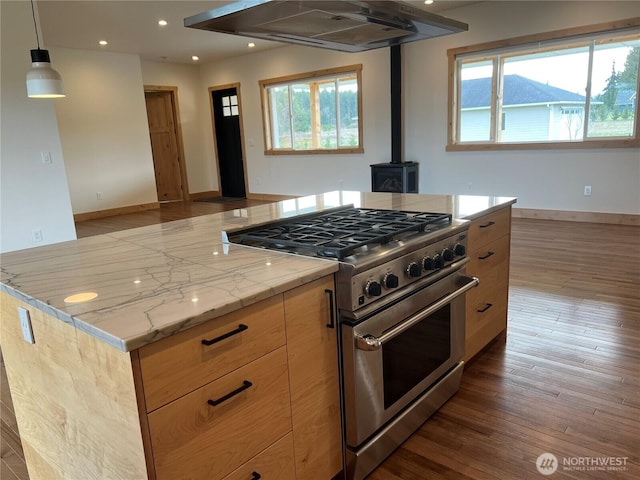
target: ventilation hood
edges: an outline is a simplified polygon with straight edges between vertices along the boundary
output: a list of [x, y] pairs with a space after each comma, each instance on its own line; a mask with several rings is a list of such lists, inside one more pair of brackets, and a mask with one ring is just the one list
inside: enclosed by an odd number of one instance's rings
[[186, 27], [289, 43], [293, 43], [348, 52], [358, 52], [460, 32], [468, 30], [467, 24], [436, 15], [397, 1], [312, 0], [302, 1], [272, 0], [242, 0], [184, 19]]

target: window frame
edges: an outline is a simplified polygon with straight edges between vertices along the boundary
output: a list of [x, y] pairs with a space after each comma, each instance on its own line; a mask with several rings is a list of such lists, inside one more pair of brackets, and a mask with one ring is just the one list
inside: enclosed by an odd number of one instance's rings
[[[635, 121], [633, 137], [609, 139], [601, 137], [591, 139], [586, 137], [579, 141], [572, 141], [496, 143], [495, 135], [487, 142], [458, 142], [458, 102], [461, 84], [458, 80], [458, 57], [474, 54], [479, 61], [484, 53], [487, 58], [494, 58], [499, 53], [506, 55], [505, 50], [509, 50], [508, 55], [511, 56], [515, 53], [526, 53], [528, 47], [540, 47], [539, 43], [564, 41], [579, 40], [594, 35], [610, 33], [618, 35], [629, 29], [640, 27], [640, 17], [581, 27], [565, 29], [462, 47], [448, 49], [448, 122], [446, 151], [471, 151], [528, 150], [545, 149], [624, 148], [640, 146], [640, 102], [636, 102]], [[492, 89], [491, 108], [491, 123], [492, 133], [499, 124], [496, 119], [502, 111], [497, 92], [501, 90], [501, 84]], [[494, 64], [492, 86], [503, 80], [498, 75], [498, 70]], [[591, 96], [587, 95], [584, 107], [586, 111], [589, 107]], [[639, 76], [635, 91], [640, 91], [640, 74]]]
[[[310, 72], [259, 80], [261, 100], [263, 127], [264, 155], [293, 155], [342, 154], [359, 154], [364, 153], [363, 136], [362, 91], [362, 63]], [[293, 149], [274, 149], [272, 145], [272, 127], [271, 123], [272, 113], [267, 88], [281, 85], [286, 85], [297, 82], [311, 84], [315, 81], [332, 77], [339, 77], [348, 73], [352, 73], [356, 75], [357, 88], [358, 136], [358, 147], [341, 147], [326, 149], [319, 148], [299, 150]], [[312, 132], [314, 124], [312, 120]]]

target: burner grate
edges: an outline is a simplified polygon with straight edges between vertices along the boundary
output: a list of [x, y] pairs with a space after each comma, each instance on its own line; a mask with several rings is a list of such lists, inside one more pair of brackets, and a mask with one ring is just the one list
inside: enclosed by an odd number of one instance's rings
[[314, 254], [318, 256], [334, 258], [341, 260], [361, 249], [385, 244], [411, 233], [430, 232], [451, 224], [451, 214], [369, 209], [347, 207], [343, 209], [317, 213], [229, 233], [229, 239], [238, 243], [269, 248], [295, 250]]

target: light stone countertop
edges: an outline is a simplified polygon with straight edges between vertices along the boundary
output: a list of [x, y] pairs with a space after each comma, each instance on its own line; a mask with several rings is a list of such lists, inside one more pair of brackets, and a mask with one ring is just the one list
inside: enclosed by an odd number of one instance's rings
[[[90, 237], [0, 255], [0, 290], [13, 296], [124, 351], [130, 351], [167, 336], [338, 271], [338, 262], [222, 243], [221, 232], [352, 203], [356, 207], [451, 213], [453, 217], [470, 219], [514, 203], [515, 198], [503, 197], [429, 195], [336, 191], [257, 206]], [[69, 296], [89, 292], [98, 294], [93, 300], [77, 303], [65, 301]]]

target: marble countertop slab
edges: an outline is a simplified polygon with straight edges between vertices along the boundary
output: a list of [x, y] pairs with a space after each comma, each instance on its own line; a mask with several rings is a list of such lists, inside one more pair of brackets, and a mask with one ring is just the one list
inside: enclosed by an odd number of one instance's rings
[[[514, 198], [374, 193], [338, 191], [143, 227], [8, 253], [0, 255], [0, 289], [39, 309], [124, 351], [130, 351], [156, 340], [338, 271], [338, 263], [330, 260], [317, 259], [237, 245], [222, 244], [221, 232], [344, 205], [372, 208], [450, 213], [456, 218], [473, 218], [515, 202]], [[71, 304], [68, 297], [84, 293], [98, 294], [92, 300]]]

